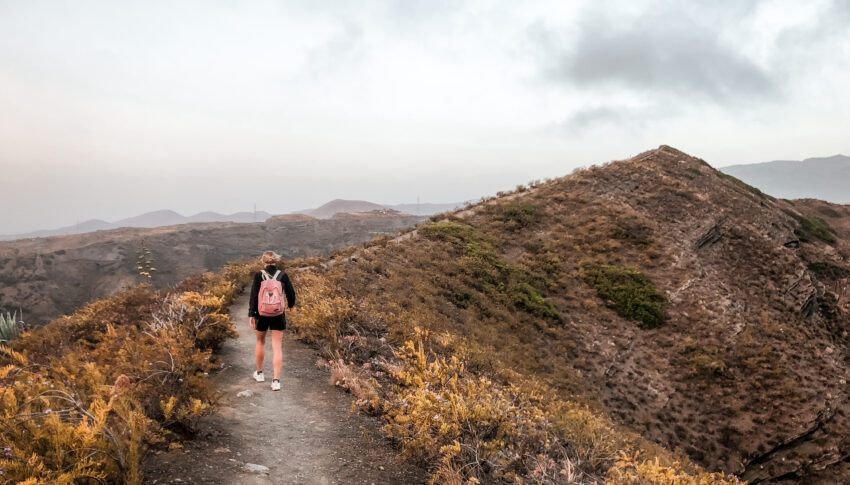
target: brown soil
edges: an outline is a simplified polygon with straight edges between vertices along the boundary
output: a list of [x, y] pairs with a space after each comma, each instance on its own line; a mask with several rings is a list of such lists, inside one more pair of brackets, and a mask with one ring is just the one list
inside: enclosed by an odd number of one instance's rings
[[[252, 380], [254, 336], [247, 322], [247, 299], [244, 295], [232, 306], [231, 317], [239, 330], [240, 337], [227, 343], [221, 353], [224, 368], [213, 379], [221, 395], [217, 412], [199, 421], [196, 439], [186, 444], [184, 449], [152, 454], [146, 464], [145, 484], [184, 483], [231, 484], [411, 484], [427, 482], [427, 472], [400, 460], [398, 454], [380, 434], [378, 419], [350, 412], [352, 397], [329, 383], [327, 373], [316, 366], [317, 356], [312, 349], [286, 334], [284, 346], [284, 364], [280, 392], [270, 391], [271, 349], [267, 342], [267, 382], [258, 383]], [[270, 469], [266, 472], [250, 472], [247, 464], [262, 465]], [[246, 389], [254, 393], [249, 398], [236, 395]]]

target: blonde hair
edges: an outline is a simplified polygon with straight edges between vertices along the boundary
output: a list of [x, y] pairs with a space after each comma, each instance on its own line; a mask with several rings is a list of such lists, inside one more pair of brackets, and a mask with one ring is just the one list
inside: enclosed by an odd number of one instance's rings
[[266, 265], [275, 265], [280, 261], [281, 256], [273, 251], [265, 251], [261, 257], [262, 263]]

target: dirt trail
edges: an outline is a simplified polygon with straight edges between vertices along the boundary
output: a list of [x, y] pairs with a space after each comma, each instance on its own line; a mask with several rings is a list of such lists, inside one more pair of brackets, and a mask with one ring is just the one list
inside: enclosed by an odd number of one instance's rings
[[[184, 483], [229, 484], [415, 484], [427, 482], [425, 471], [399, 461], [398, 454], [379, 433], [380, 424], [376, 419], [350, 412], [351, 396], [329, 384], [327, 373], [316, 366], [317, 355], [313, 350], [285, 334], [281, 392], [270, 391], [272, 347], [268, 338], [266, 352], [267, 382], [259, 383], [252, 380], [254, 336], [247, 322], [247, 298], [244, 294], [231, 308], [231, 317], [241, 336], [227, 342], [222, 352], [223, 370], [212, 379], [220, 394], [218, 411], [200, 421], [197, 438], [183, 450], [154, 454], [146, 464], [146, 484]], [[268, 466], [268, 471], [249, 471], [249, 464]], [[249, 398], [236, 395], [246, 389], [254, 393]]]

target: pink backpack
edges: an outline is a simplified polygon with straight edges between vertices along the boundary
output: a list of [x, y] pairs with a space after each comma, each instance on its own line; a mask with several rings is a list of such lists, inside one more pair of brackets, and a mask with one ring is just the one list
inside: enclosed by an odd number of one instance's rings
[[281, 272], [279, 269], [273, 276], [264, 270], [261, 273], [263, 280], [260, 287], [258, 298], [258, 313], [262, 316], [271, 317], [278, 316], [284, 313], [285, 303], [285, 297], [283, 294], [282, 283], [277, 279]]

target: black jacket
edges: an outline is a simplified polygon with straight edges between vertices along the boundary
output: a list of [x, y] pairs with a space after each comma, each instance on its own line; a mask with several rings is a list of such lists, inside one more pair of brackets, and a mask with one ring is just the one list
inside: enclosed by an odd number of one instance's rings
[[[258, 299], [262, 278], [261, 272], [257, 272], [254, 276], [251, 291], [251, 296], [249, 302], [249, 317], [260, 317], [258, 310]], [[287, 274], [281, 269], [282, 273], [279, 279], [281, 280], [288, 308], [291, 308], [295, 305], [296, 297], [292, 284]], [[270, 265], [265, 267], [265, 271], [272, 275], [274, 275], [278, 269], [275, 265]]]

